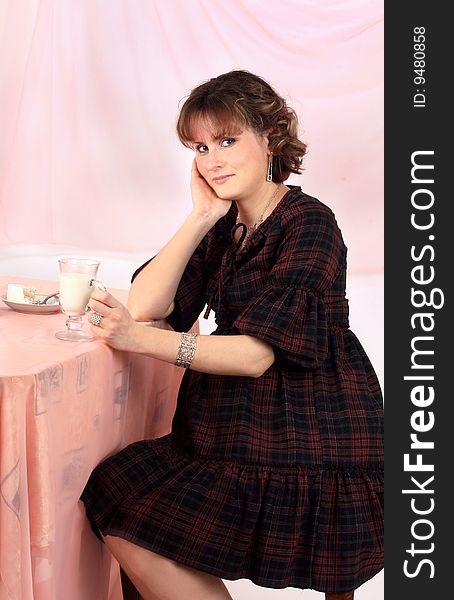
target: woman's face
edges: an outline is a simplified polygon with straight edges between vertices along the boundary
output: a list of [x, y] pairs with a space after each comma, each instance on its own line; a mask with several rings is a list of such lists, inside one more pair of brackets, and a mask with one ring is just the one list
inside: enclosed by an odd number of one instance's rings
[[216, 127], [210, 127], [209, 123], [200, 122], [194, 133], [194, 146], [196, 154], [196, 162], [199, 172], [220, 198], [227, 200], [244, 200], [260, 194], [265, 183], [268, 164], [268, 140], [266, 135], [260, 135], [247, 128], [240, 133], [218, 136], [212, 132], [216, 131]]

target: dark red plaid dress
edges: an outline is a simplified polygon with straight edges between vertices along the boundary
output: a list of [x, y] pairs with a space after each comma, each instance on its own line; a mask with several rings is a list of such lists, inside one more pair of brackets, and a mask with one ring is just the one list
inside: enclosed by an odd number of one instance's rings
[[357, 337], [348, 329], [348, 303], [345, 297], [346, 249], [331, 209], [293, 186], [243, 249], [237, 251], [231, 237], [237, 214], [236, 205], [214, 226], [195, 251], [186, 268], [176, 294], [175, 309], [168, 321], [175, 330], [188, 331], [206, 304], [215, 311], [218, 328], [212, 335], [249, 334], [272, 344], [276, 361], [261, 377], [221, 376], [187, 370], [181, 385], [171, 433], [162, 438], [134, 443], [96, 467], [81, 497], [95, 530], [121, 537], [184, 564], [229, 580], [247, 578], [259, 585], [272, 588], [294, 587], [336, 592], [352, 591], [383, 568], [383, 402], [377, 377]]

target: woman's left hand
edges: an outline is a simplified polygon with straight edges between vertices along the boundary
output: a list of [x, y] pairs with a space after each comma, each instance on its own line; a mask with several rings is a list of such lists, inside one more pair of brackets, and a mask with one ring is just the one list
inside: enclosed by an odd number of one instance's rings
[[[143, 333], [143, 327], [138, 324], [131, 316], [126, 307], [122, 304], [113, 296], [110, 293], [95, 289], [88, 304], [93, 312], [88, 313], [87, 317], [92, 326], [92, 331], [96, 336], [105, 340], [107, 344], [114, 348], [119, 350], [136, 352], [140, 351], [140, 340]], [[93, 316], [99, 314], [101, 318]], [[99, 324], [93, 323], [99, 320]]]

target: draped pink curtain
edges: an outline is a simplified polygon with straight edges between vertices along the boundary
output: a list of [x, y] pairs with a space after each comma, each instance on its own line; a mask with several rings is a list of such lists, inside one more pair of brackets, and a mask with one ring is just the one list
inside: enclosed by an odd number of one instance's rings
[[330, 206], [335, 211], [349, 250], [350, 272], [376, 272], [382, 270], [383, 228], [383, 8], [381, 0], [228, 0], [1, 0], [0, 7], [0, 249], [2, 244], [61, 244], [124, 252], [156, 251], [166, 241], [190, 208], [189, 175], [191, 152], [180, 145], [174, 132], [178, 105], [192, 87], [211, 77], [237, 67], [262, 75], [284, 95], [300, 116], [301, 136], [310, 147], [303, 174], [289, 179]]

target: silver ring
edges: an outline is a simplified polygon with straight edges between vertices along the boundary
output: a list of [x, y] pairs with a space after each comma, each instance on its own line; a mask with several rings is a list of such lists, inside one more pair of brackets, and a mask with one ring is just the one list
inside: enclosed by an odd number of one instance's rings
[[92, 312], [90, 319], [91, 323], [96, 326], [100, 326], [101, 321], [103, 317], [102, 315], [96, 312]]

